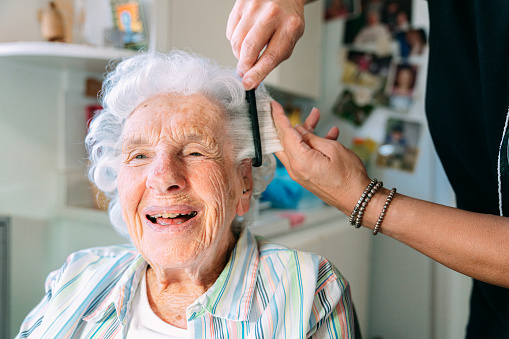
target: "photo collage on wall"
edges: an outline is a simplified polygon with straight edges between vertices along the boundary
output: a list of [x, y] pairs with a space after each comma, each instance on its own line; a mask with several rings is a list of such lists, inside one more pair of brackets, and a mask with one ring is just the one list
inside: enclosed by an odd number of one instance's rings
[[[375, 108], [383, 107], [397, 113], [405, 114], [411, 111], [419, 90], [417, 85], [421, 69], [421, 61], [427, 46], [427, 36], [424, 29], [412, 27], [412, 0], [353, 0], [344, 6], [351, 10], [342, 15], [345, 21], [344, 33], [340, 45], [342, 74], [341, 78], [342, 90], [338, 95], [333, 108], [333, 113], [359, 127], [363, 125]], [[407, 142], [412, 139], [406, 134], [415, 132], [418, 138], [420, 125], [414, 122], [410, 129], [402, 116], [400, 122], [388, 121], [387, 126], [395, 129], [393, 135], [397, 136], [396, 130], [406, 128], [404, 141], [408, 150], [402, 157], [401, 152], [393, 157], [387, 155], [387, 150], [400, 150], [404, 146], [385, 147], [385, 155], [378, 154], [376, 164], [383, 166], [412, 171], [417, 148]], [[356, 13], [355, 8], [361, 9]], [[338, 0], [341, 4], [345, 1]]]

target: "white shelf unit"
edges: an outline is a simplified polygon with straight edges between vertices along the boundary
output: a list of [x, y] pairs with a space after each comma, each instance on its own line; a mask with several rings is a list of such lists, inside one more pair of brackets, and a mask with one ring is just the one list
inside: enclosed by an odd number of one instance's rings
[[105, 48], [94, 47], [85, 45], [71, 44], [52, 42], [8, 42], [6, 43], [0, 43], [0, 58], [12, 59], [18, 61], [31, 63], [44, 66], [57, 68], [101, 73], [105, 71], [107, 66], [111, 60], [122, 59], [136, 54], [138, 52], [125, 49]]
[[[39, 69], [43, 74], [45, 69], [52, 69], [59, 74], [59, 86], [55, 100], [58, 104], [57, 120], [58, 124], [55, 128], [55, 132], [58, 136], [58, 161], [60, 208], [57, 214], [64, 213], [69, 208], [75, 212], [81, 209], [81, 215], [89, 213], [93, 215], [106, 214], [95, 209], [94, 193], [85, 175], [86, 165], [86, 154], [83, 142], [86, 135], [86, 118], [85, 109], [87, 105], [97, 104], [97, 98], [85, 97], [85, 80], [90, 77], [101, 80], [109, 65], [116, 60], [135, 55], [139, 52], [130, 50], [109, 48], [101, 48], [84, 45], [49, 42], [9, 42], [0, 44], [0, 60], [10, 61], [19, 64], [25, 64], [33, 71]], [[39, 76], [35, 72], [33, 76]]]

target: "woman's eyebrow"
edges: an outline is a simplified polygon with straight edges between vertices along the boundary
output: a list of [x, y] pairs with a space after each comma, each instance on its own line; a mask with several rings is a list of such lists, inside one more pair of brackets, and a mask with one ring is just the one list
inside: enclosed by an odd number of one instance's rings
[[[185, 134], [185, 137], [183, 139], [186, 143], [193, 142], [209, 144], [217, 144], [217, 140], [216, 136], [200, 133], [191, 133], [189, 134]], [[133, 148], [141, 146], [145, 146], [153, 143], [143, 136], [131, 136], [127, 135], [122, 142], [122, 148], [125, 149]]]
[[200, 142], [204, 141], [208, 142], [213, 141], [216, 139], [212, 136], [207, 134], [191, 133], [193, 134], [187, 135], [185, 139], [192, 142]]
[[130, 136], [125, 136], [122, 142], [122, 149], [126, 149], [134, 148], [139, 146], [143, 146], [149, 144], [148, 140], [142, 137], [138, 136], [134, 137]]

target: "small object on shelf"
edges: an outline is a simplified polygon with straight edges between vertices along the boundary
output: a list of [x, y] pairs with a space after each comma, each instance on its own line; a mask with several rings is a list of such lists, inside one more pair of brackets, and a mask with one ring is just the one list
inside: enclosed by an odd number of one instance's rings
[[116, 28], [108, 28], [110, 29], [105, 29], [104, 34], [104, 45], [107, 47], [112, 47], [121, 49], [124, 48], [124, 36], [123, 32]]
[[38, 15], [40, 23], [42, 37], [48, 41], [59, 42], [64, 42], [64, 29], [63, 20], [61, 14], [57, 8], [54, 2], [49, 2], [49, 7], [39, 10]]
[[146, 49], [148, 46], [148, 40], [146, 24], [142, 6], [140, 0], [110, 0], [113, 18], [114, 28], [118, 29], [122, 34], [125, 48], [137, 50]]
[[64, 36], [63, 41], [67, 43], [73, 43], [73, 31], [74, 9], [74, 0], [54, 0], [56, 7], [60, 14], [62, 19], [64, 31]]
[[98, 95], [101, 90], [102, 86], [102, 82], [94, 78], [87, 78], [86, 81], [86, 85], [85, 94], [87, 97], [98, 98]]
[[101, 105], [97, 104], [94, 104], [86, 106], [85, 110], [86, 120], [86, 128], [88, 134], [88, 129], [91, 121], [92, 121], [96, 114], [98, 114], [103, 108]]

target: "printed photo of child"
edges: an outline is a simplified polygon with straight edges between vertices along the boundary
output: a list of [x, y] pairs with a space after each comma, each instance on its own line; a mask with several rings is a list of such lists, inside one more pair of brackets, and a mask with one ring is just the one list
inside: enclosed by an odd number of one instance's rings
[[394, 67], [393, 76], [392, 75], [393, 80], [390, 84], [389, 95], [389, 106], [394, 110], [400, 112], [408, 112], [413, 102], [417, 76], [417, 67], [418, 66], [404, 63], [402, 64], [398, 64]]

